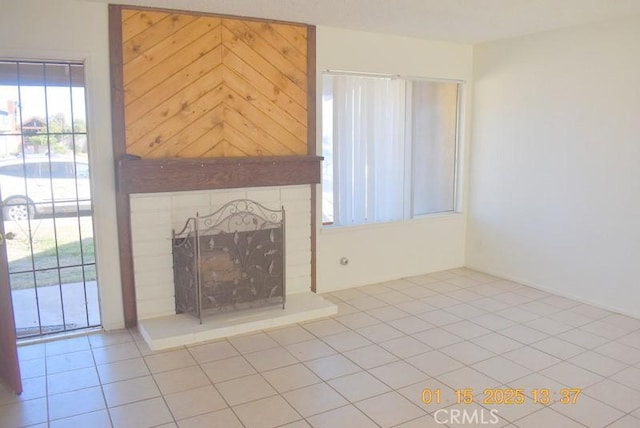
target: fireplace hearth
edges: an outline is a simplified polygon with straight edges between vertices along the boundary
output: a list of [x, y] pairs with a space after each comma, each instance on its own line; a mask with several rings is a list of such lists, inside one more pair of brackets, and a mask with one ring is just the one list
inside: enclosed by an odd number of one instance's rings
[[281, 304], [284, 310], [286, 300], [285, 273], [285, 212], [283, 207], [279, 210], [272, 210], [257, 202], [247, 199], [239, 199], [229, 202], [213, 213], [205, 216], [196, 215], [187, 220], [182, 230], [172, 234], [176, 313], [188, 313], [198, 318], [201, 324], [204, 316], [277, 304]]

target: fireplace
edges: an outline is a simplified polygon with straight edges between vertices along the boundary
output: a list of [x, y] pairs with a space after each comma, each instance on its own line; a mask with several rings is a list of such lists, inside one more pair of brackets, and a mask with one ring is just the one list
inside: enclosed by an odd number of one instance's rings
[[189, 217], [181, 231], [174, 231], [172, 238], [176, 313], [188, 313], [202, 320], [203, 316], [276, 304], [285, 308], [285, 249], [284, 245], [285, 215], [284, 206], [279, 210], [273, 210], [255, 201], [244, 199], [238, 199], [229, 202], [213, 213], [203, 216]]
[[[311, 233], [311, 187], [304, 185], [295, 185], [131, 194], [130, 200], [133, 270], [135, 281], [135, 301], [139, 319], [138, 328], [152, 350], [158, 350], [286, 325], [332, 315], [337, 311], [336, 305], [311, 292], [311, 262], [312, 256]], [[173, 241], [172, 230], [180, 231], [194, 213], [214, 213], [230, 202], [239, 199], [251, 200], [270, 208], [283, 207], [286, 212], [286, 221], [282, 235], [284, 258], [283, 273], [286, 289], [282, 289], [287, 302], [284, 310], [281, 305], [268, 305], [249, 310], [213, 310], [217, 315], [203, 317], [201, 325], [199, 319], [188, 313], [176, 314], [176, 307], [172, 247]], [[229, 266], [229, 260], [221, 259], [218, 263]], [[238, 274], [229, 271], [230, 276]]]

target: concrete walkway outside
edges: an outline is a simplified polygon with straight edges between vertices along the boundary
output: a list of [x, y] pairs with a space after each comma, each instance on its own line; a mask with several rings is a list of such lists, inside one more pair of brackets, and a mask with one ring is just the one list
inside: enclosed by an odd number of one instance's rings
[[[12, 291], [14, 314], [18, 337], [28, 336], [39, 333], [39, 325], [41, 325], [44, 333], [60, 331], [67, 329], [73, 329], [100, 325], [100, 319], [97, 286], [96, 281], [87, 281], [86, 286], [86, 294], [82, 283], [73, 283], [42, 287], [37, 288], [37, 300], [35, 288]], [[40, 314], [40, 324], [38, 317], [38, 307]]]

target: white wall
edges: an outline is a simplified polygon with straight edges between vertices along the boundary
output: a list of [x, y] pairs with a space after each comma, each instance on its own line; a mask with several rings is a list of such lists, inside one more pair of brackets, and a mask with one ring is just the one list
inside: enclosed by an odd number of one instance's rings
[[[464, 262], [465, 232], [465, 214], [459, 213], [429, 217], [404, 223], [394, 223], [337, 229], [319, 227], [317, 238], [317, 291], [321, 293], [333, 290], [367, 284], [461, 266]], [[354, 31], [325, 27], [317, 27], [317, 93], [321, 94], [321, 72], [328, 69], [333, 70], [393, 74], [440, 79], [462, 80], [467, 82], [464, 89], [463, 109], [467, 110], [470, 99], [472, 64], [471, 46], [467, 45], [428, 41], [403, 37]], [[317, 101], [318, 154], [321, 154], [321, 117], [320, 96]], [[466, 114], [461, 143], [462, 160], [467, 146], [466, 131], [470, 115]], [[465, 162], [460, 172], [462, 190], [466, 185]], [[343, 257], [349, 258], [350, 263], [343, 267], [338, 261]], [[319, 206], [316, 218], [322, 218]], [[464, 200], [458, 204], [464, 210]]]
[[95, 239], [103, 325], [107, 330], [124, 326], [119, 268], [115, 206], [115, 188], [111, 136], [107, 5], [67, 0], [0, 0], [0, 58], [16, 59], [84, 60], [87, 85], [87, 100], [92, 189], [94, 208]]
[[472, 138], [470, 204], [467, 245], [467, 265], [584, 301], [640, 317], [640, 90], [640, 18], [579, 27], [474, 46], [474, 117]]

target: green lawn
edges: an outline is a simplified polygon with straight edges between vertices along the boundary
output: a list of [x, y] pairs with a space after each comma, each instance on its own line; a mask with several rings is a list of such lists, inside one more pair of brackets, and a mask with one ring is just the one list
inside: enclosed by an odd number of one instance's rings
[[[7, 242], [7, 248], [12, 289], [21, 289], [32, 288], [36, 282], [39, 288], [44, 286], [95, 280], [95, 258], [93, 236], [90, 217], [81, 219], [82, 241], [80, 236], [77, 218], [56, 218], [54, 229], [54, 219], [36, 219], [31, 221], [31, 243], [28, 238], [29, 234], [29, 228], [27, 222], [5, 222], [5, 232], [12, 232], [16, 235], [14, 239]], [[83, 264], [90, 266], [80, 267], [70, 267]], [[35, 275], [31, 272], [33, 269], [39, 270]], [[33, 258], [30, 252], [33, 247]], [[56, 252], [56, 236], [58, 245]], [[23, 271], [30, 271], [26, 273], [17, 273]]]

